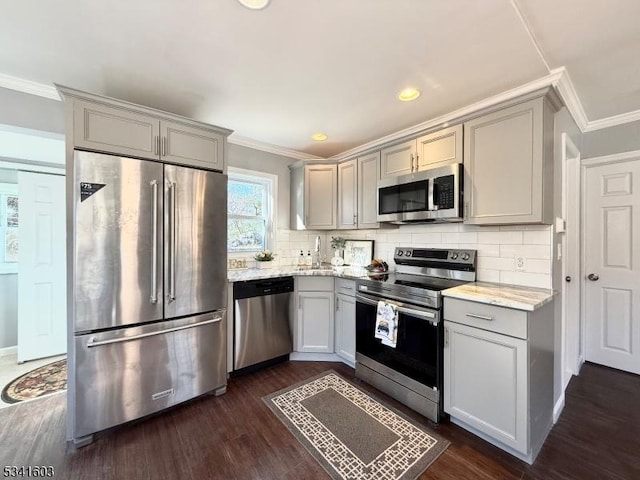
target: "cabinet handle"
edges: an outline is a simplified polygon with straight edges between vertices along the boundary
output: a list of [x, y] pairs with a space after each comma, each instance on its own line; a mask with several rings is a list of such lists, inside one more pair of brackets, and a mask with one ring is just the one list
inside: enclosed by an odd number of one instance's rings
[[166, 141], [167, 137], [162, 137], [161, 152], [161, 156], [166, 156]]
[[410, 155], [411, 163], [411, 172], [415, 171], [414, 170], [414, 155], [412, 154]]
[[466, 219], [468, 218], [468, 214], [469, 206], [468, 202], [465, 202], [464, 207], [464, 218]]
[[450, 329], [446, 328], [444, 330], [444, 346], [447, 347], [449, 346], [449, 330]]
[[339, 299], [336, 295], [336, 300], [335, 298], [336, 305], [335, 310], [338, 311], [339, 311]]
[[416, 153], [415, 158], [415, 170], [418, 171], [419, 169], [419, 155], [420, 154]]
[[489, 316], [485, 316], [471, 313], [467, 313], [466, 316], [473, 318], [489, 321], [493, 321], [493, 317]]
[[157, 134], [154, 138], [154, 155], [158, 155], [159, 145], [160, 138]]

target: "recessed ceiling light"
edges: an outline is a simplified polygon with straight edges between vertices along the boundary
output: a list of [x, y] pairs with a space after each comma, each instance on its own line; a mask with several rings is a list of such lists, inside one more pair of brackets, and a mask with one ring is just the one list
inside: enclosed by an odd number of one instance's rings
[[316, 133], [312, 135], [312, 139], [316, 141], [324, 141], [328, 138], [326, 134], [322, 133]]
[[399, 92], [398, 94], [398, 98], [399, 100], [407, 102], [408, 101], [412, 101], [416, 99], [420, 96], [421, 92], [417, 89], [412, 87], [407, 87]]
[[270, 0], [238, 0], [242, 5], [250, 9], [258, 10], [264, 8], [268, 5]]

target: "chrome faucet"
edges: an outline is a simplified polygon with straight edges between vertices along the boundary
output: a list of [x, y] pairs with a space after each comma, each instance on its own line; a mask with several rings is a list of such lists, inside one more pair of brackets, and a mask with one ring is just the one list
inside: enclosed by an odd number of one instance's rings
[[320, 256], [321, 242], [321, 238], [319, 234], [315, 239], [314, 260], [312, 268], [319, 269], [321, 268], [321, 260]]

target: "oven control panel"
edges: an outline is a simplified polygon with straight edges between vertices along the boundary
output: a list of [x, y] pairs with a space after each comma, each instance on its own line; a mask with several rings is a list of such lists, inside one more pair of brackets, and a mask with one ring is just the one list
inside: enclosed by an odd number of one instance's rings
[[412, 265], [419, 265], [423, 264], [427, 266], [431, 263], [447, 263], [475, 265], [476, 255], [476, 250], [472, 250], [454, 249], [450, 250], [446, 249], [422, 248], [406, 247], [396, 247], [394, 258], [396, 262], [402, 264], [409, 260]]

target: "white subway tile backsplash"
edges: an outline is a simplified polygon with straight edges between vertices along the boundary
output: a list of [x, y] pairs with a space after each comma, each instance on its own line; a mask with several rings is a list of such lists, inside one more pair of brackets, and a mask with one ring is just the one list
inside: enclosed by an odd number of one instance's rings
[[520, 231], [494, 231], [492, 232], [478, 232], [478, 243], [483, 244], [523, 244], [523, 233]]
[[522, 256], [528, 259], [551, 259], [551, 249], [549, 245], [500, 245], [500, 257], [509, 257]]
[[458, 244], [463, 243], [477, 243], [478, 239], [478, 233], [474, 232], [458, 232], [454, 233], [442, 233], [442, 244], [454, 243]]
[[477, 269], [477, 281], [499, 283], [500, 281], [500, 272], [497, 270], [493, 270]]
[[523, 231], [523, 243], [526, 244], [547, 245], [551, 245], [551, 239], [552, 235], [551, 232], [551, 228], [547, 230], [527, 231]]
[[[340, 236], [349, 239], [366, 239], [375, 241], [374, 257], [385, 259], [394, 270], [393, 254], [397, 246], [413, 246], [435, 248], [455, 248], [477, 250], [478, 258], [477, 280], [481, 281], [547, 288], [551, 287], [552, 232], [550, 226], [531, 225], [527, 226], [483, 226], [456, 224], [416, 225], [403, 225], [396, 229], [389, 229], [318, 231], [300, 231], [280, 230], [276, 231], [276, 247], [278, 264], [283, 265], [297, 264], [299, 251], [303, 250], [305, 256], [309, 250], [313, 250], [316, 236], [321, 235], [324, 258], [329, 258], [333, 253], [330, 247], [331, 236]], [[525, 256], [525, 271], [515, 271], [515, 256]]]
[[492, 257], [479, 256], [477, 263], [477, 267], [480, 269], [502, 270], [511, 271], [515, 271], [515, 263], [514, 258]]
[[443, 235], [447, 235], [449, 234], [436, 232], [434, 233], [411, 233], [411, 242], [415, 244], [436, 244], [443, 243]]
[[500, 278], [499, 282], [506, 284], [523, 285], [541, 288], [551, 288], [552, 285], [551, 280], [551, 275], [523, 272], [500, 271]]

